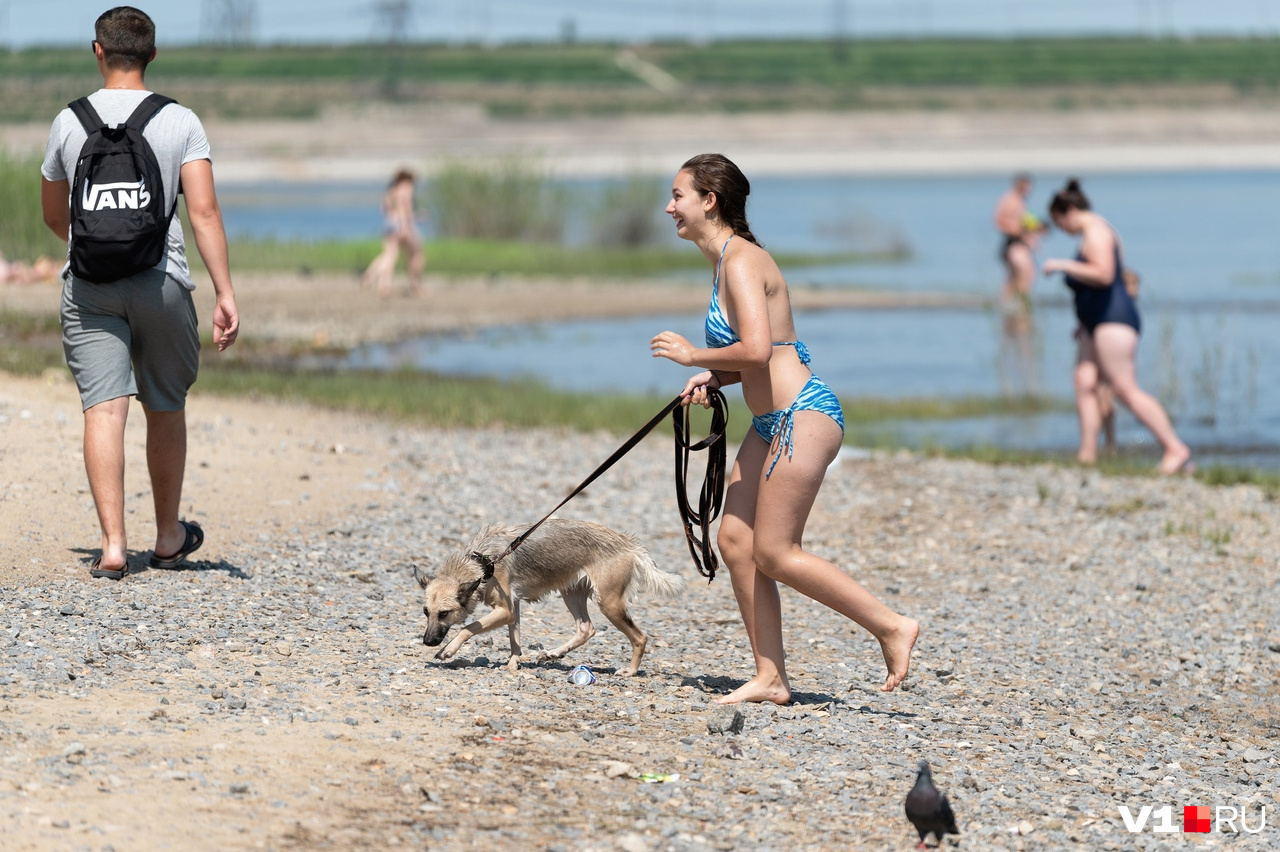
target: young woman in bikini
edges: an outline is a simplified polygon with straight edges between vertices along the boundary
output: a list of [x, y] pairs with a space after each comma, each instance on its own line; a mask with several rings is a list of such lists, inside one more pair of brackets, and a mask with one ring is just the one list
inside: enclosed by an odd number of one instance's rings
[[707, 390], [739, 382], [754, 421], [740, 447], [729, 481], [717, 544], [727, 567], [754, 656], [755, 676], [718, 702], [769, 701], [781, 704], [790, 700], [790, 685], [786, 674], [778, 581], [843, 614], [869, 631], [879, 642], [888, 671], [882, 689], [891, 692], [906, 677], [920, 625], [892, 611], [844, 571], [800, 546], [804, 527], [827, 468], [837, 454], [843, 440], [843, 415], [834, 393], [809, 370], [810, 353], [796, 335], [786, 282], [774, 261], [752, 234], [744, 212], [750, 184], [736, 165], [720, 154], [703, 154], [688, 160], [676, 175], [666, 212], [673, 217], [679, 236], [696, 244], [716, 271], [706, 327], [706, 347], [696, 347], [679, 334], [665, 330], [651, 340], [652, 354], [687, 367], [707, 368], [688, 380], [683, 392], [687, 404], [706, 404]]

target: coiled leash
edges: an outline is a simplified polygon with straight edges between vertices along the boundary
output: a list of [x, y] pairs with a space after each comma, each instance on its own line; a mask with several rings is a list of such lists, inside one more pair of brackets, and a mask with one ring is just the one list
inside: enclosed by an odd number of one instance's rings
[[[697, 444], [689, 444], [688, 435], [690, 430], [688, 405], [680, 412], [682, 396], [677, 396], [618, 449], [544, 517], [509, 543], [506, 549], [496, 557], [476, 552], [470, 555], [483, 568], [483, 581], [491, 579], [496, 564], [514, 552], [541, 525], [631, 450], [671, 412], [675, 436], [675, 473], [677, 501], [690, 551], [700, 574], [712, 580], [718, 567], [718, 560], [710, 540], [710, 524], [719, 516], [723, 503], [727, 457], [725, 434], [727, 423], [727, 403], [722, 392], [714, 388], [707, 388], [707, 398], [712, 410], [712, 423], [709, 435]], [[690, 506], [687, 491], [687, 476], [690, 452], [709, 449], [707, 466], [696, 511]], [[699, 527], [701, 537], [695, 536], [693, 526]]]
[[[707, 397], [712, 409], [712, 422], [708, 437], [694, 445], [689, 443], [689, 406], [684, 407], [683, 418], [678, 410], [673, 415], [675, 438], [675, 479], [677, 502], [691, 555], [700, 574], [712, 582], [718, 567], [718, 559], [710, 539], [710, 525], [719, 515], [723, 504], [727, 459], [727, 444], [725, 437], [727, 422], [727, 405], [722, 392], [714, 388], [707, 388]], [[709, 454], [696, 512], [690, 507], [687, 490], [687, 478], [690, 452], [707, 449]], [[695, 536], [693, 529], [696, 524], [702, 537]]]

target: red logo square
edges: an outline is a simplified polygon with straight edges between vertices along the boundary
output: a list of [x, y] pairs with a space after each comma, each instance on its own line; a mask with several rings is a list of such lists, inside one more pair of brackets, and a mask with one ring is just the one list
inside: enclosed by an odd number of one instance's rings
[[1184, 806], [1184, 833], [1206, 833], [1211, 832], [1211, 808], [1207, 806]]

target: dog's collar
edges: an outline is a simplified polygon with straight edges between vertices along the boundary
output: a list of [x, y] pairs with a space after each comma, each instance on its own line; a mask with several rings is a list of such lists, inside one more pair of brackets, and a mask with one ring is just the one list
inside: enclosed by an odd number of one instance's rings
[[482, 566], [483, 574], [483, 578], [487, 581], [492, 577], [494, 572], [496, 561], [488, 554], [477, 552], [471, 552], [470, 557]]

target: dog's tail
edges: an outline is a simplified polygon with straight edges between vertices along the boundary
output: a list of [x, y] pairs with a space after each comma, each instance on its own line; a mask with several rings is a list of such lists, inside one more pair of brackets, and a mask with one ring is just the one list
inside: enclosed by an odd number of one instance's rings
[[640, 549], [635, 555], [633, 566], [633, 581], [628, 591], [633, 595], [639, 592], [651, 593], [660, 598], [668, 599], [676, 597], [684, 591], [686, 581], [679, 574], [665, 572], [659, 569], [652, 557], [646, 550]]

